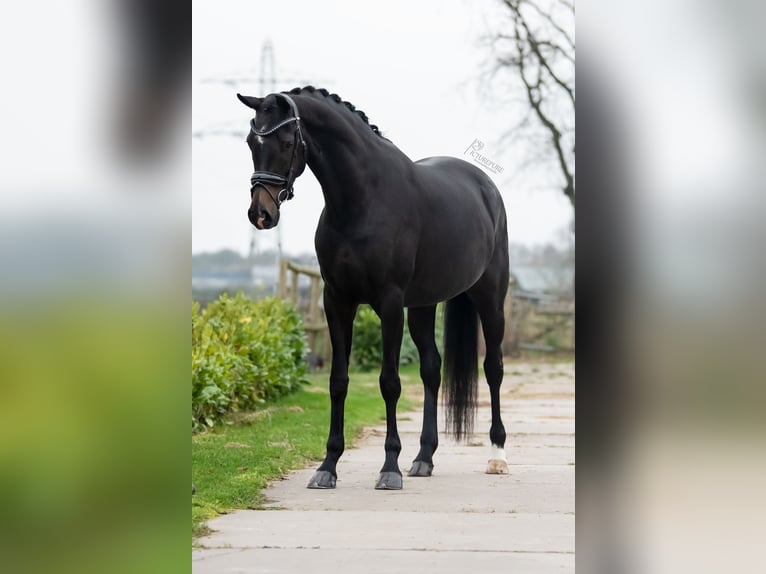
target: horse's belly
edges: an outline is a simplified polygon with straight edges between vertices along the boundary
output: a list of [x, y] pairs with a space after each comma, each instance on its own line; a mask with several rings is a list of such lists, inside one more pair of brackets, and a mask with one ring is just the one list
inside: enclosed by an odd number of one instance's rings
[[477, 253], [457, 253], [444, 250], [438, 250], [427, 257], [421, 256], [417, 261], [412, 278], [405, 292], [405, 305], [409, 307], [427, 306], [450, 299], [464, 292], [477, 282], [487, 268], [491, 254], [491, 250]]

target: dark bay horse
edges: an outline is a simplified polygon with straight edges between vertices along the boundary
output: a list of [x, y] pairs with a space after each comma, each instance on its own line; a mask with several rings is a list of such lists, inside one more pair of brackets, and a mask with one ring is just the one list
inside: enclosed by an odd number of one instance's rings
[[402, 475], [397, 462], [401, 448], [396, 419], [396, 407], [401, 390], [398, 368], [405, 316], [420, 357], [420, 372], [425, 388], [424, 417], [419, 451], [408, 476], [430, 476], [438, 443], [437, 398], [441, 380], [441, 360], [434, 338], [436, 304], [445, 300], [444, 379], [447, 427], [458, 440], [472, 433], [478, 374], [477, 342], [479, 317], [486, 342], [485, 372], [491, 395], [491, 429], [492, 454], [486, 472], [502, 474], [509, 472], [504, 447], [506, 433], [501, 419], [499, 393], [503, 375], [501, 345], [504, 332], [503, 304], [510, 278], [505, 208], [497, 188], [481, 169], [463, 160], [447, 157], [432, 157], [413, 162], [369, 123], [365, 114], [333, 94], [310, 86], [260, 97], [237, 96], [247, 106], [255, 110], [248, 139], [255, 170], [251, 179], [249, 221], [260, 230], [278, 225], [281, 204], [293, 196], [293, 183], [308, 165], [321, 184], [325, 202], [314, 240], [324, 284], [324, 305], [332, 346], [332, 361], [330, 379], [331, 417], [326, 457], [310, 481], [309, 488], [335, 488], [336, 465], [344, 449], [344, 405], [349, 382], [348, 371], [353, 322], [358, 304], [369, 303], [381, 319], [383, 353], [380, 386], [386, 409], [385, 460], [375, 488], [402, 489]]

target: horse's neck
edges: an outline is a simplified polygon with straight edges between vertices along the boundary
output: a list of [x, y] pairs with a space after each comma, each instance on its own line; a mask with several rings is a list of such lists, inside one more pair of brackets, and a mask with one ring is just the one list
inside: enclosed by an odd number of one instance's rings
[[307, 108], [306, 112], [301, 111], [301, 116], [307, 125], [308, 154], [307, 163], [321, 185], [325, 201], [326, 210], [332, 217], [341, 219], [348, 214], [369, 208], [370, 182], [373, 172], [380, 173], [384, 170], [389, 153], [381, 138], [365, 125], [359, 128], [349, 128], [347, 120], [337, 116], [337, 112]]
[[313, 136], [308, 155], [308, 165], [326, 192], [344, 194], [347, 190], [363, 187], [367, 176], [364, 168], [375, 155], [374, 150], [360, 142], [340, 140], [330, 133], [325, 132], [317, 136]]

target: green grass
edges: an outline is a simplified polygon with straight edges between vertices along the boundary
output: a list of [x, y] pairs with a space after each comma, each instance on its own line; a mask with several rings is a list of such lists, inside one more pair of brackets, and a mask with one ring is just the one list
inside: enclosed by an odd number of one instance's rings
[[[330, 405], [327, 373], [311, 374], [309, 385], [295, 393], [272, 402], [255, 412], [237, 414], [212, 431], [192, 436], [192, 480], [197, 492], [192, 498], [192, 535], [198, 536], [206, 533], [205, 520], [235, 509], [260, 508], [264, 501], [263, 490], [270, 480], [282, 477], [290, 470], [300, 468], [312, 461], [320, 461], [324, 455], [328, 429]], [[350, 374], [350, 382], [345, 411], [345, 434], [347, 448], [353, 445], [355, 438], [364, 427], [384, 420], [385, 408], [378, 386], [378, 373], [355, 373]], [[416, 364], [400, 369], [403, 390], [398, 409], [402, 413], [414, 407], [422, 390]]]

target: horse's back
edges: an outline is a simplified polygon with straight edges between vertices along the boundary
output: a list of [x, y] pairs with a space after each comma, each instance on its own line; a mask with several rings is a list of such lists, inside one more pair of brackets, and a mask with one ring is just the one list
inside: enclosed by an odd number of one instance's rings
[[492, 219], [497, 223], [496, 218], [505, 216], [505, 210], [500, 192], [490, 177], [479, 167], [462, 159], [446, 156], [435, 156], [422, 159], [415, 162], [416, 170], [420, 171], [422, 179], [430, 183], [423, 188], [426, 195], [425, 199], [430, 202], [438, 202], [444, 200], [452, 202], [456, 205], [462, 205], [466, 203], [475, 203], [477, 199], [481, 199], [482, 203]]
[[479, 168], [460, 159], [448, 157], [429, 157], [415, 163], [416, 185], [413, 196], [419, 216], [419, 242], [412, 280], [407, 292], [407, 304], [411, 306], [423, 305], [450, 298], [468, 289], [484, 274], [491, 263], [498, 243], [507, 243], [505, 212], [501, 196], [491, 179]]

